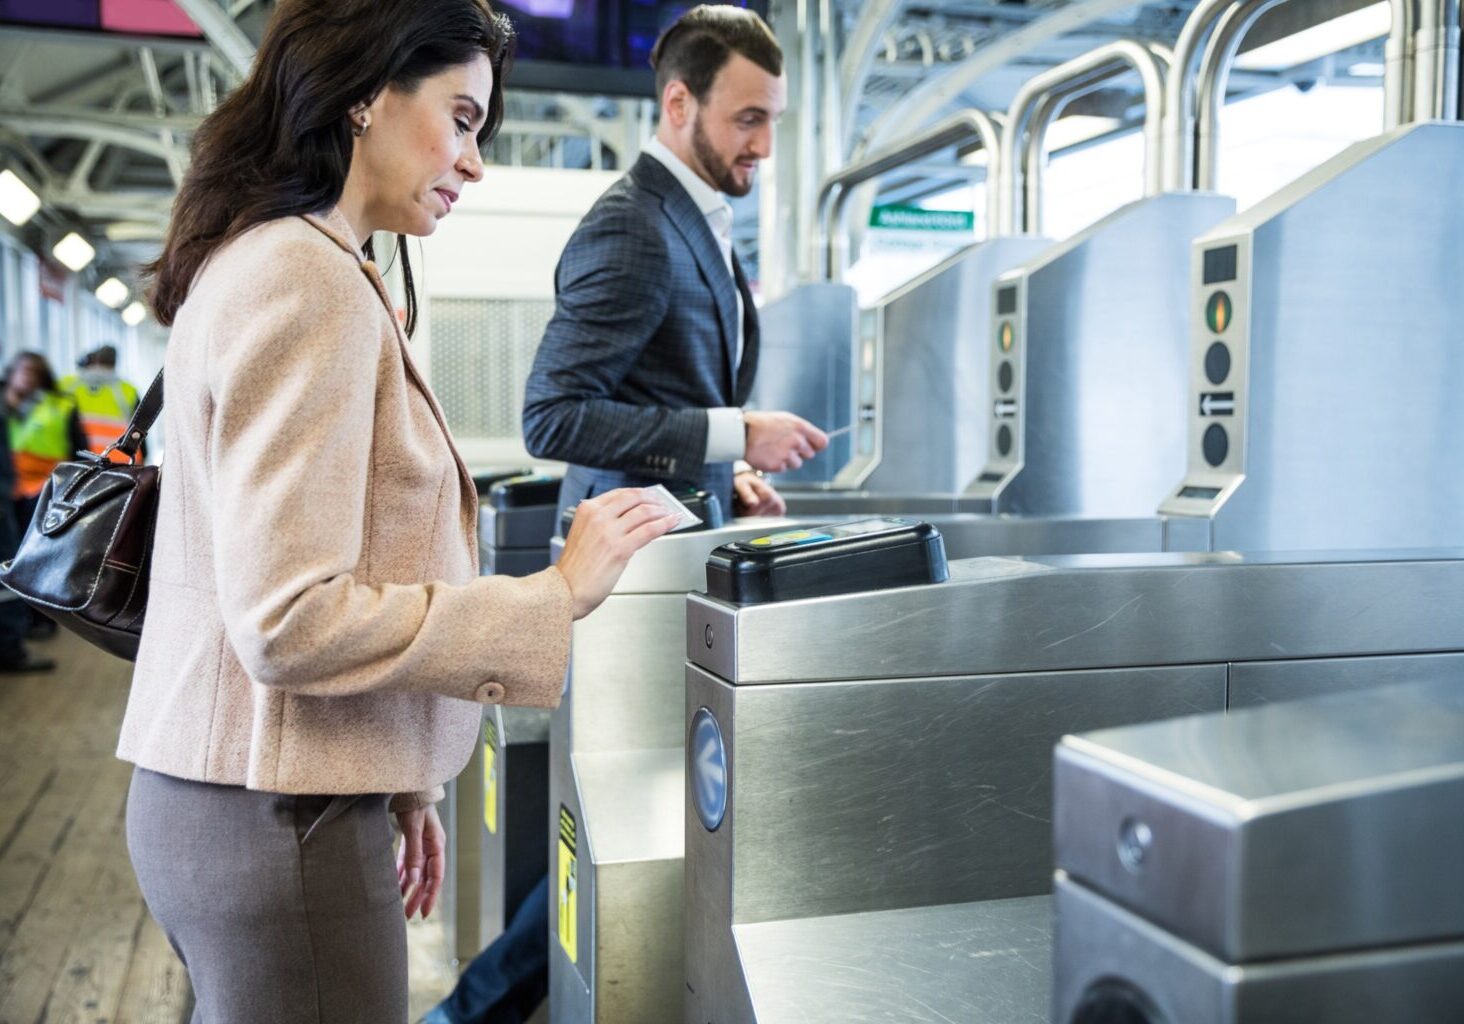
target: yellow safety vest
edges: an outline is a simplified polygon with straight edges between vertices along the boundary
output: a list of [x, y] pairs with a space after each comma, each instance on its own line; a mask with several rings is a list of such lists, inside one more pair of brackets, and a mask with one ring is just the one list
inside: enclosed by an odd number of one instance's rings
[[76, 408], [73, 398], [56, 393], [44, 393], [24, 419], [11, 415], [8, 421], [9, 439], [16, 472], [15, 498], [30, 498], [38, 496], [57, 465], [73, 457], [70, 427], [70, 419]]
[[96, 453], [100, 453], [121, 437], [139, 401], [138, 392], [132, 385], [119, 379], [95, 386], [89, 384], [79, 375], [71, 375], [60, 381], [59, 390], [75, 400], [89, 449]]

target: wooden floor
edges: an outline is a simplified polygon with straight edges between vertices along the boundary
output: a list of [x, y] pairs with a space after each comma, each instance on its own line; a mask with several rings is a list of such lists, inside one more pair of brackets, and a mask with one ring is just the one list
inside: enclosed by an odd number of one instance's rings
[[[56, 658], [60, 670], [42, 676], [0, 676], [0, 1024], [180, 1024], [192, 1010], [186, 972], [145, 908], [128, 860], [124, 829], [125, 797], [132, 767], [113, 757], [127, 695], [131, 667], [64, 633], [56, 639], [31, 646], [36, 655]], [[414, 922], [409, 928], [412, 1020], [441, 999], [456, 978], [443, 959], [444, 940], [436, 921]]]
[[43, 676], [0, 676], [0, 1024], [175, 1024], [185, 1018], [191, 999], [184, 970], [146, 910], [129, 865], [125, 844], [124, 808], [131, 767], [115, 759], [114, 751], [132, 667], [68, 636], [33, 645], [34, 654], [57, 658], [61, 670]]

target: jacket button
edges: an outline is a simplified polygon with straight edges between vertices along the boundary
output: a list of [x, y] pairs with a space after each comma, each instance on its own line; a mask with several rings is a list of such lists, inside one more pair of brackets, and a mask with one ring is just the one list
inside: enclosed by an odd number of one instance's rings
[[477, 702], [491, 704], [501, 703], [505, 696], [505, 690], [503, 686], [496, 682], [483, 683], [478, 687], [475, 694]]

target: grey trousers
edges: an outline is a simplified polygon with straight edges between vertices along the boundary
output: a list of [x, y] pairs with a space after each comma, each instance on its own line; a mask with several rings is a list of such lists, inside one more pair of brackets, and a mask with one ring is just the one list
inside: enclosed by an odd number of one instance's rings
[[405, 919], [396, 874], [386, 796], [293, 796], [184, 780], [138, 768], [134, 772], [126, 811], [129, 854], [147, 905], [186, 967], [197, 1002], [191, 1024], [405, 1024], [408, 1011]]

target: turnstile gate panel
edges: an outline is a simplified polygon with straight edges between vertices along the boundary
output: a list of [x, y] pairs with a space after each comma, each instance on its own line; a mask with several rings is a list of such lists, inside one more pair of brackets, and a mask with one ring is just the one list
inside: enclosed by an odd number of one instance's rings
[[[684, 715], [685, 594], [705, 587], [707, 554], [717, 545], [795, 526], [791, 520], [743, 520], [722, 530], [668, 535], [633, 557], [611, 597], [593, 614], [575, 624], [569, 689], [551, 721], [550, 835], [557, 851], [562, 828], [575, 839], [554, 856], [550, 880], [560, 884], [550, 903], [564, 909], [550, 920], [551, 1019], [557, 1024], [634, 1024], [678, 1018], [683, 995], [682, 896], [683, 889], [685, 738]], [[1153, 517], [1113, 520], [988, 516], [927, 517], [941, 529], [948, 552], [958, 556], [995, 551], [1157, 551], [1163, 540], [1162, 522]], [[573, 867], [573, 901], [569, 893], [570, 863]]]
[[1188, 380], [1188, 257], [1193, 240], [1235, 211], [1232, 198], [1202, 193], [1169, 193], [1132, 202], [1065, 242], [1053, 246], [995, 280], [988, 324], [990, 398], [986, 405], [985, 465], [967, 493], [990, 500], [994, 511], [1073, 515], [1116, 516], [1148, 514], [1170, 489], [1184, 465], [1187, 418], [1182, 400]]
[[827, 282], [801, 286], [763, 308], [759, 371], [752, 402], [761, 409], [788, 409], [826, 430], [854, 427], [833, 441], [831, 448], [800, 470], [778, 476], [779, 485], [824, 486], [886, 494], [959, 494], [979, 473], [985, 457], [988, 392], [985, 337], [989, 318], [990, 284], [998, 275], [1051, 244], [1043, 238], [994, 238], [961, 250], [870, 306], [858, 309], [852, 288]]
[[[1361, 659], [1390, 679], [1405, 665], [1419, 679], [1450, 674], [1464, 648], [1464, 622], [1452, 613], [1464, 597], [1464, 552], [1358, 556], [1331, 563], [1316, 555], [1130, 555], [954, 561], [948, 582], [927, 586], [742, 607], [691, 594], [687, 614], [686, 965], [687, 1022], [725, 1024], [858, 1020], [872, 990], [883, 992], [871, 1005], [924, 1004], [933, 1018], [972, 1019], [972, 1007], [1003, 1007], [997, 1020], [1042, 1019], [1048, 1012], [1045, 953], [1011, 956], [1010, 950], [1039, 945], [1030, 923], [1044, 914], [1051, 877], [1051, 749], [1056, 736], [1084, 720], [1145, 721], [1226, 707], [1231, 673], [1250, 664], [1267, 666], [1272, 696], [1283, 692], [1284, 662], [1297, 665], [1303, 691], [1316, 686], [1315, 664]], [[935, 948], [991, 968], [932, 979], [910, 966], [930, 962]], [[816, 935], [836, 935], [844, 924], [848, 941], [777, 957]], [[1011, 929], [1012, 942], [992, 941], [990, 929]], [[817, 993], [818, 1003], [797, 1003], [790, 992]]]
[[1244, 710], [1233, 714], [1066, 737], [1056, 753], [1055, 861], [1070, 877], [1230, 964], [1464, 938], [1464, 762], [1464, 676], [1424, 684]]
[[1160, 509], [1176, 517], [1194, 516], [1211, 528], [1213, 549], [1265, 550], [1434, 546], [1464, 544], [1464, 481], [1459, 454], [1464, 448], [1464, 420], [1457, 416], [1455, 396], [1464, 385], [1464, 351], [1459, 347], [1455, 304], [1464, 243], [1464, 205], [1450, 200], [1464, 176], [1464, 124], [1414, 124], [1358, 144], [1194, 242], [1190, 271], [1187, 470]]
[[1464, 1015], [1464, 886], [1458, 869], [1464, 846], [1464, 688], [1457, 668], [1427, 682], [1064, 738], [1055, 758], [1056, 934], [1055, 1020], [1064, 1024], [1120, 1019], [1208, 1024], [1370, 1024], [1375, 1021], [1452, 1022]]

